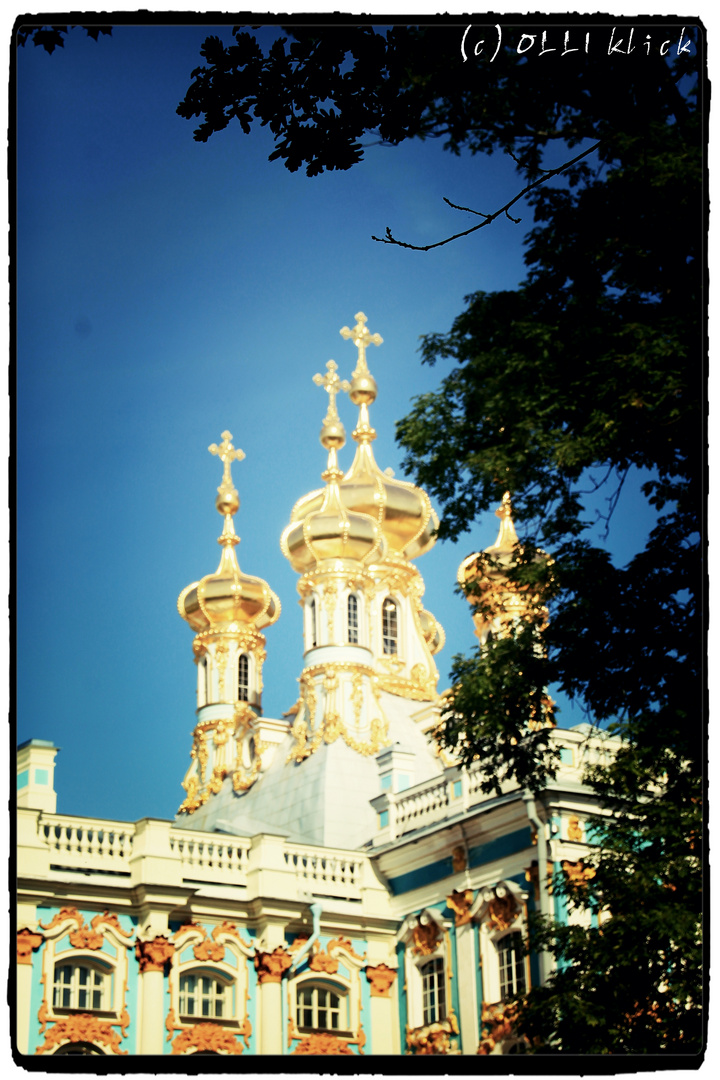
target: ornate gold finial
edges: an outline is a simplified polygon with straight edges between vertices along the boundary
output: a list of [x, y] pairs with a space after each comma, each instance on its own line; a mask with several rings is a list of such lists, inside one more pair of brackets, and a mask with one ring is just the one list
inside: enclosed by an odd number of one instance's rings
[[238, 493], [233, 484], [231, 473], [231, 465], [233, 460], [242, 461], [246, 455], [241, 449], [235, 449], [232, 445], [232, 434], [227, 430], [222, 433], [222, 441], [220, 445], [213, 443], [208, 448], [209, 452], [218, 456], [223, 463], [223, 475], [221, 483], [217, 490], [216, 507], [219, 513], [224, 514], [225, 522], [222, 535], [217, 542], [223, 544], [237, 544], [240, 540], [235, 534], [231, 519], [240, 506]]
[[367, 344], [373, 344], [377, 346], [383, 343], [382, 337], [377, 333], [371, 335], [366, 326], [367, 318], [363, 312], [355, 314], [356, 324], [352, 330], [346, 326], [339, 331], [346, 340], [351, 338], [358, 349], [358, 363], [352, 378], [357, 379], [360, 374], [368, 374], [368, 369], [365, 354]]
[[337, 482], [342, 478], [343, 474], [338, 465], [337, 451], [345, 445], [345, 430], [337, 412], [336, 397], [339, 392], [350, 390], [350, 385], [347, 380], [340, 380], [337, 374], [337, 365], [333, 359], [326, 364], [327, 372], [325, 376], [318, 374], [312, 377], [315, 384], [326, 389], [328, 396], [328, 408], [320, 434], [320, 442], [328, 451], [328, 458], [327, 469], [321, 474], [324, 480]]
[[368, 318], [360, 311], [356, 316], [356, 325], [352, 330], [346, 326], [339, 331], [346, 340], [351, 338], [358, 349], [358, 361], [354, 370], [349, 395], [353, 403], [359, 406], [360, 412], [357, 426], [353, 434], [354, 441], [366, 445], [375, 439], [376, 433], [370, 424], [368, 406], [375, 401], [377, 394], [377, 385], [368, 368], [366, 360], [366, 348], [368, 344], [380, 345], [383, 341], [382, 337], [376, 333], [371, 335], [365, 324]]
[[317, 385], [325, 388], [329, 396], [327, 413], [324, 419], [320, 440], [323, 446], [327, 449], [334, 447], [339, 450], [345, 444], [345, 431], [337, 410], [336, 397], [339, 392], [350, 392], [350, 383], [346, 380], [341, 381], [337, 373], [337, 363], [331, 359], [326, 364], [327, 372], [324, 377], [319, 373], [313, 376], [313, 382]]
[[507, 491], [503, 495], [501, 504], [495, 512], [496, 516], [500, 519], [500, 527], [497, 539], [492, 547], [486, 550], [490, 552], [497, 551], [512, 551], [518, 542], [518, 538], [512, 516], [511, 492]]

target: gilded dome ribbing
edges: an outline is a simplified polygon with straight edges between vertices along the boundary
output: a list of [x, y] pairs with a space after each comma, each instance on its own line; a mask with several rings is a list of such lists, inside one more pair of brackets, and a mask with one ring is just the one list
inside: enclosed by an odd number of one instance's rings
[[[366, 316], [359, 311], [354, 329], [343, 327], [340, 332], [345, 339], [352, 339], [358, 350], [358, 361], [348, 388], [350, 398], [359, 408], [359, 420], [352, 437], [358, 444], [353, 464], [338, 484], [341, 502], [350, 511], [371, 517], [381, 528], [389, 554], [415, 559], [433, 546], [439, 521], [426, 492], [411, 483], [395, 479], [389, 471], [383, 472], [376, 463], [371, 446], [376, 434], [370, 423], [368, 406], [375, 401], [378, 387], [367, 366], [365, 352], [369, 344], [379, 345], [383, 342], [379, 334], [370, 334], [366, 326]], [[325, 489], [318, 489], [301, 498], [292, 509], [291, 521], [302, 521], [320, 507], [325, 497]]]
[[327, 376], [314, 375], [315, 384], [326, 387], [329, 397], [328, 411], [321, 431], [320, 442], [328, 451], [328, 467], [322, 475], [327, 487], [312, 494], [311, 506], [302, 500], [304, 513], [297, 518], [294, 509], [290, 525], [284, 530], [281, 539], [281, 549], [295, 570], [302, 573], [330, 560], [350, 560], [362, 562], [381, 557], [383, 546], [383, 538], [377, 522], [367, 515], [349, 510], [340, 496], [339, 483], [344, 475], [337, 465], [337, 451], [345, 444], [345, 431], [338, 414], [335, 399], [338, 392], [350, 388], [346, 381], [341, 382], [336, 374], [337, 366], [332, 360], [327, 363]]

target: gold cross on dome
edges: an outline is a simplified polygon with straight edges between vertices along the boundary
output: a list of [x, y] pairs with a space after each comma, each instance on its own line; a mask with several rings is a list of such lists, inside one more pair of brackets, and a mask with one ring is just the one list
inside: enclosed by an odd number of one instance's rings
[[222, 483], [221, 487], [232, 486], [231, 467], [232, 460], [242, 461], [246, 455], [242, 449], [235, 449], [232, 445], [232, 434], [227, 430], [221, 434], [222, 441], [220, 445], [213, 443], [208, 448], [209, 452], [218, 456], [223, 463], [224, 469]]
[[338, 393], [342, 391], [347, 392], [351, 389], [348, 380], [340, 380], [337, 374], [337, 365], [335, 361], [331, 359], [326, 363], [327, 373], [324, 377], [320, 373], [313, 375], [313, 381], [316, 385], [324, 387], [329, 395], [328, 416], [335, 418], [338, 416], [336, 404], [336, 397]]
[[346, 340], [351, 338], [358, 349], [358, 363], [354, 378], [357, 371], [364, 372], [368, 371], [365, 355], [367, 344], [373, 344], [378, 346], [384, 342], [379, 333], [370, 334], [366, 326], [367, 318], [363, 312], [355, 314], [356, 325], [351, 329], [345, 325], [339, 332]]

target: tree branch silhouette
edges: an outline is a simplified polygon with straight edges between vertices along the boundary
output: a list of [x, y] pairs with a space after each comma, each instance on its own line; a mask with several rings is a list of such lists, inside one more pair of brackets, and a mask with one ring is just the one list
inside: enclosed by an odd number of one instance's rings
[[509, 220], [517, 224], [522, 219], [512, 217], [509, 211], [512, 206], [531, 191], [553, 177], [562, 173], [573, 165], [599, 148], [602, 139], [584, 151], [555, 169], [543, 170], [543, 175], [528, 185], [503, 206], [491, 214], [488, 214], [455, 204], [445, 197], [443, 199], [450, 207], [483, 217], [483, 221], [466, 230], [461, 231], [434, 243], [425, 245], [416, 245], [396, 239], [393, 235], [390, 226], [386, 227], [386, 237], [371, 236], [374, 241], [419, 251], [428, 251], [447, 244], [459, 238], [469, 235], [490, 224], [498, 217], [505, 213]]

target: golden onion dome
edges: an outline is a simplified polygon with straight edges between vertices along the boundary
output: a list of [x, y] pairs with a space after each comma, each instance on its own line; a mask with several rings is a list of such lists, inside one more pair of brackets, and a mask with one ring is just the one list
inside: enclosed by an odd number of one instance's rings
[[241, 541], [235, 532], [232, 517], [239, 507], [239, 496], [232, 482], [230, 468], [233, 460], [242, 460], [245, 456], [242, 450], [233, 448], [231, 432], [224, 431], [221, 445], [213, 444], [208, 448], [210, 452], [219, 456], [224, 466], [223, 477], [216, 500], [216, 507], [224, 518], [223, 532], [218, 541], [222, 546], [222, 555], [217, 571], [186, 587], [178, 597], [178, 609], [180, 614], [196, 632], [211, 629], [231, 629], [233, 624], [253, 624], [258, 630], [273, 623], [279, 618], [281, 607], [279, 599], [263, 579], [241, 573], [234, 548]]
[[[371, 517], [381, 529], [386, 542], [388, 554], [401, 555], [413, 559], [426, 552], [433, 546], [439, 521], [426, 492], [411, 483], [395, 479], [390, 468], [382, 472], [374, 458], [371, 444], [377, 434], [370, 424], [368, 407], [377, 398], [377, 385], [367, 366], [365, 352], [368, 344], [381, 345], [383, 340], [379, 334], [370, 334], [366, 326], [366, 316], [359, 311], [354, 329], [343, 327], [340, 332], [345, 339], [351, 338], [358, 349], [358, 361], [350, 383], [345, 385], [354, 404], [359, 405], [359, 420], [352, 437], [358, 444], [353, 464], [339, 483], [340, 498], [347, 510]], [[295, 503], [290, 521], [301, 521], [319, 509], [325, 497], [325, 489], [318, 489], [304, 496]]]
[[[328, 451], [328, 465], [322, 476], [326, 483], [326, 487], [306, 497], [295, 506], [291, 520], [281, 536], [281, 549], [295, 570], [302, 573], [312, 569], [321, 563], [337, 559], [361, 562], [381, 557], [383, 549], [383, 537], [377, 522], [367, 515], [349, 510], [344, 504], [339, 491], [339, 484], [343, 475], [337, 464], [337, 451], [345, 444], [345, 431], [337, 411], [335, 399], [338, 391], [348, 389], [349, 383], [338, 380], [336, 363], [332, 360], [327, 363], [327, 376], [314, 375], [315, 384], [324, 386], [329, 395], [328, 411], [321, 430], [320, 442]], [[301, 503], [305, 512], [295, 515]]]

